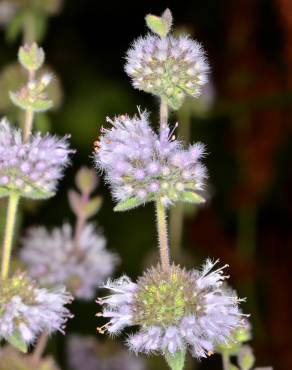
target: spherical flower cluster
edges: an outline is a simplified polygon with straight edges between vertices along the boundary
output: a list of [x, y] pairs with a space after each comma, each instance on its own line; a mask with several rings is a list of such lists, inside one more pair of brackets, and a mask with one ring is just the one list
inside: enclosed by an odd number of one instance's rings
[[0, 339], [3, 338], [9, 341], [14, 335], [20, 337], [22, 341], [28, 344], [33, 343], [36, 337], [44, 331], [51, 333], [55, 331], [59, 331], [63, 332], [65, 323], [67, 319], [72, 317], [68, 309], [64, 306], [72, 301], [71, 295], [62, 287], [54, 290], [40, 289], [23, 273], [18, 273], [10, 278], [0, 281]]
[[89, 336], [85, 337], [75, 335], [70, 337], [69, 336], [68, 351], [68, 360], [71, 370], [77, 370], [145, 370], [145, 364], [143, 360], [126, 351], [119, 345], [110, 341], [103, 342], [97, 341], [97, 339]]
[[97, 167], [105, 171], [107, 180], [111, 186], [114, 198], [119, 202], [132, 199], [141, 204], [154, 200], [160, 200], [166, 205], [176, 201], [187, 201], [199, 203], [203, 200], [198, 193], [202, 190], [206, 176], [206, 170], [199, 160], [204, 155], [204, 146], [200, 143], [190, 145], [188, 149], [183, 149], [182, 144], [173, 138], [168, 125], [163, 126], [159, 135], [154, 132], [150, 127], [147, 114], [143, 112], [139, 117], [118, 116], [113, 120], [107, 119], [112, 125], [112, 129], [103, 129], [95, 156], [95, 160]]
[[23, 142], [21, 130], [13, 128], [5, 119], [0, 122], [0, 196], [5, 196], [12, 192], [18, 193], [25, 197], [32, 198], [45, 198], [53, 195], [56, 189], [57, 181], [62, 177], [63, 169], [69, 162], [69, 155], [74, 151], [69, 149], [68, 136], [61, 138], [54, 137], [48, 134], [42, 137], [40, 133], [33, 135], [27, 143]]
[[100, 234], [95, 232], [95, 228], [93, 224], [88, 224], [84, 227], [77, 245], [74, 239], [72, 228], [69, 224], [65, 224], [60, 228], [56, 228], [49, 232], [46, 228], [42, 227], [31, 228], [23, 239], [22, 243], [21, 258], [27, 266], [30, 275], [41, 284], [47, 286], [54, 286], [60, 284], [64, 284], [71, 292], [76, 297], [82, 299], [92, 299], [95, 294], [96, 287], [111, 275], [118, 261], [117, 256], [106, 250], [106, 239]]
[[29, 370], [33, 369], [38, 370], [59, 370], [53, 358], [49, 357], [44, 357], [36, 363], [36, 362], [32, 355], [24, 354], [14, 348], [9, 346], [5, 346], [0, 349], [0, 370]]
[[123, 277], [116, 281], [109, 282], [104, 286], [114, 293], [97, 301], [105, 307], [100, 315], [111, 320], [99, 329], [100, 333], [106, 330], [111, 334], [117, 334], [125, 327], [135, 325], [139, 326], [139, 331], [128, 339], [128, 346], [136, 353], [140, 352], [149, 353], [154, 352], [173, 355], [179, 351], [185, 351], [189, 347], [194, 357], [200, 358], [212, 353], [217, 342], [223, 343], [227, 341], [231, 332], [242, 325], [242, 315], [238, 307], [239, 299], [235, 296], [226, 294], [221, 284], [226, 278], [222, 270], [225, 266], [214, 271], [212, 269], [216, 263], [207, 260], [201, 271], [193, 270], [189, 272], [177, 266], [172, 266], [169, 271], [163, 271], [160, 266], [150, 269], [139, 279], [137, 283], [133, 283], [129, 278]]
[[209, 69], [203, 49], [199, 43], [184, 35], [177, 37], [171, 35], [161, 38], [156, 35], [149, 34], [145, 37], [141, 37], [137, 39], [127, 53], [126, 57], [127, 61], [125, 68], [126, 73], [131, 77], [135, 88], [154, 94], [167, 100], [169, 106], [174, 109], [178, 109], [186, 95], [197, 97], [200, 95], [202, 86], [208, 81], [208, 73]]

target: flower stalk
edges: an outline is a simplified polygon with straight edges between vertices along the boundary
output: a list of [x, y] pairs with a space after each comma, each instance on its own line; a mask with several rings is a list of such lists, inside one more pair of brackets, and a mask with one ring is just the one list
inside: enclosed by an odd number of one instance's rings
[[168, 242], [167, 221], [166, 210], [164, 205], [159, 201], [158, 202], [157, 200], [156, 205], [157, 226], [158, 232], [159, 246], [160, 254], [161, 266], [164, 271], [168, 271], [170, 267], [169, 247]]
[[19, 199], [19, 195], [15, 193], [11, 193], [9, 197], [8, 204], [5, 229], [2, 253], [2, 260], [1, 275], [2, 279], [6, 279], [8, 277], [10, 264], [11, 255], [13, 239], [14, 230]]

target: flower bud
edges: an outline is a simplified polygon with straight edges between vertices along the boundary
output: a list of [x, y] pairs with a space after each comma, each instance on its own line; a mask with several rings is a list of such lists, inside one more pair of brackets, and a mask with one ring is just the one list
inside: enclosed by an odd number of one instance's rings
[[43, 65], [45, 59], [45, 55], [43, 49], [39, 47], [36, 43], [34, 43], [30, 45], [26, 44], [24, 46], [20, 47], [18, 54], [19, 61], [23, 67], [29, 71], [35, 72], [36, 71]]

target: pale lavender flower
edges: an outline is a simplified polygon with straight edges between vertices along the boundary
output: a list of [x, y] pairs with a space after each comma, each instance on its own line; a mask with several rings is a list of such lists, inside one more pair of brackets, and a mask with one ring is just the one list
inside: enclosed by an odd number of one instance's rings
[[112, 335], [117, 334], [126, 327], [135, 325], [139, 327], [138, 333], [130, 336], [127, 342], [129, 348], [135, 352], [171, 354], [189, 349], [194, 357], [204, 357], [213, 352], [216, 343], [228, 341], [231, 332], [242, 325], [242, 314], [238, 307], [239, 299], [233, 295], [228, 295], [222, 286], [222, 282], [227, 278], [222, 271], [225, 266], [214, 271], [211, 271], [217, 262], [207, 260], [201, 271], [194, 270], [188, 271], [173, 265], [169, 271], [163, 271], [160, 266], [149, 270], [134, 284], [129, 278], [123, 277], [115, 281], [110, 281], [103, 287], [110, 290], [112, 294], [104, 298], [99, 299], [98, 303], [104, 306], [103, 311], [97, 315], [109, 318], [109, 322], [99, 329], [100, 333], [106, 331]]
[[85, 337], [74, 335], [69, 337], [68, 346], [68, 362], [72, 370], [145, 370], [145, 364], [143, 360], [125, 350], [119, 345], [116, 343], [105, 341], [107, 342], [100, 342], [96, 340], [96, 338], [89, 336]]
[[0, 123], [0, 196], [5, 196], [12, 192], [18, 192], [22, 197], [35, 198], [44, 198], [52, 196], [55, 192], [58, 180], [62, 177], [63, 171], [69, 162], [69, 155], [75, 151], [69, 149], [68, 136], [61, 138], [47, 134], [43, 136], [39, 133], [32, 135], [27, 143], [23, 142], [21, 130], [12, 127], [7, 120], [2, 119]]
[[86, 224], [81, 233], [78, 244], [75, 242], [72, 228], [69, 224], [65, 224], [60, 228], [54, 228], [50, 233], [45, 227], [38, 227], [29, 229], [26, 237], [23, 238], [22, 243], [23, 247], [20, 254], [28, 269], [30, 275], [42, 285], [49, 286], [54, 286], [60, 284], [64, 284], [72, 293], [75, 297], [88, 300], [94, 297], [96, 288], [107, 278], [112, 274], [118, 261], [117, 256], [109, 252], [106, 248], [106, 240], [101, 234], [96, 232], [94, 224]]
[[202, 86], [206, 84], [208, 80], [208, 73], [209, 69], [202, 46], [197, 42], [184, 35], [176, 37], [171, 35], [161, 38], [157, 35], [149, 34], [144, 37], [139, 37], [128, 51], [126, 56], [127, 62], [125, 66], [125, 71], [132, 79], [133, 86], [138, 89], [145, 91], [166, 99], [171, 108], [178, 109], [186, 95], [194, 97], [198, 97], [201, 92]]
[[64, 306], [72, 302], [72, 296], [66, 291], [64, 287], [60, 287], [53, 290], [41, 289], [37, 287], [24, 273], [18, 273], [10, 278], [0, 281], [0, 337], [9, 341], [10, 337], [16, 334], [26, 343], [29, 344], [35, 341], [36, 337], [44, 331], [51, 333], [59, 331], [63, 332], [67, 319], [72, 317], [71, 312]]
[[138, 205], [151, 201], [160, 200], [166, 205], [170, 204], [176, 201], [184, 201], [198, 203], [204, 201], [199, 194], [203, 189], [207, 171], [200, 161], [204, 153], [204, 144], [197, 143], [184, 149], [181, 142], [175, 139], [168, 125], [163, 126], [159, 135], [154, 132], [150, 126], [147, 113], [143, 112], [138, 116], [131, 118], [127, 116], [119, 116], [108, 120], [112, 125], [112, 129], [103, 129], [98, 149], [95, 155], [95, 162], [98, 168], [105, 171], [107, 180], [111, 187], [114, 198], [119, 202], [134, 199]]

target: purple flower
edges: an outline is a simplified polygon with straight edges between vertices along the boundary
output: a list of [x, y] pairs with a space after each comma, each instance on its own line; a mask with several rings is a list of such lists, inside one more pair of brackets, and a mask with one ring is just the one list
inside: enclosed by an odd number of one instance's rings
[[145, 364], [143, 360], [128, 352], [122, 348], [119, 344], [111, 342], [100, 342], [96, 340], [96, 338], [88, 336], [84, 337], [76, 335], [69, 337], [68, 350], [68, 362], [72, 370], [145, 370]]
[[58, 331], [64, 332], [64, 325], [68, 318], [72, 317], [69, 310], [64, 306], [72, 302], [72, 296], [66, 291], [64, 287], [57, 288], [53, 290], [41, 289], [35, 286], [33, 282], [23, 273], [18, 273], [10, 278], [0, 281], [0, 338], [8, 339], [17, 333], [25, 343], [29, 344], [35, 341], [36, 337], [44, 331], [51, 333]]
[[233, 294], [227, 294], [221, 283], [228, 277], [223, 274], [224, 267], [211, 271], [217, 262], [207, 260], [201, 271], [194, 270], [188, 271], [173, 265], [168, 272], [163, 270], [159, 267], [149, 269], [136, 283], [131, 282], [129, 278], [123, 277], [115, 281], [110, 281], [103, 287], [110, 290], [112, 294], [98, 300], [99, 304], [103, 305], [103, 311], [98, 315], [109, 318], [109, 322], [99, 329], [100, 332], [108, 331], [111, 335], [117, 334], [127, 326], [138, 326], [138, 332], [130, 336], [127, 342], [130, 349], [137, 353], [140, 352], [149, 353], [153, 352], [174, 354], [178, 351], [185, 351], [189, 348], [194, 358], [206, 357], [208, 353], [212, 352], [218, 342], [226, 342], [233, 331], [242, 326], [242, 315], [237, 304], [241, 301]]
[[133, 86], [138, 89], [154, 94], [167, 100], [169, 106], [174, 109], [178, 109], [186, 95], [197, 97], [201, 94], [202, 87], [207, 83], [209, 69], [202, 46], [197, 42], [184, 35], [177, 37], [171, 35], [161, 38], [156, 35], [149, 34], [145, 37], [141, 37], [136, 40], [128, 51], [126, 56], [127, 62], [125, 66], [126, 73], [132, 78]]
[[203, 189], [206, 176], [206, 168], [199, 162], [204, 153], [204, 147], [201, 143], [197, 143], [184, 149], [181, 142], [174, 139], [169, 127], [165, 125], [158, 136], [149, 126], [148, 113], [144, 112], [132, 118], [125, 116], [120, 116], [108, 121], [112, 124], [112, 128], [102, 130], [99, 148], [95, 155], [95, 162], [98, 168], [105, 171], [106, 178], [111, 187], [113, 196], [119, 203], [132, 199], [141, 204], [158, 199], [167, 205], [177, 201], [184, 201], [198, 203], [204, 201], [199, 194]]
[[69, 149], [68, 136], [61, 138], [47, 134], [43, 136], [39, 133], [32, 135], [28, 143], [23, 143], [21, 130], [12, 127], [4, 118], [0, 123], [0, 196], [5, 196], [12, 192], [18, 192], [22, 197], [33, 198], [46, 198], [52, 196], [56, 190], [57, 183], [62, 176], [64, 168], [69, 164], [69, 155], [75, 151]]
[[56, 228], [49, 232], [45, 227], [38, 227], [29, 229], [26, 237], [24, 237], [22, 243], [21, 258], [27, 266], [30, 276], [38, 281], [41, 285], [52, 286], [63, 284], [70, 290], [75, 297], [86, 300], [94, 298], [96, 287], [112, 274], [118, 261], [118, 257], [105, 249], [106, 241], [103, 236], [95, 232], [95, 228], [93, 224], [86, 224], [80, 236], [78, 246], [74, 241], [71, 225], [65, 224], [60, 228]]

